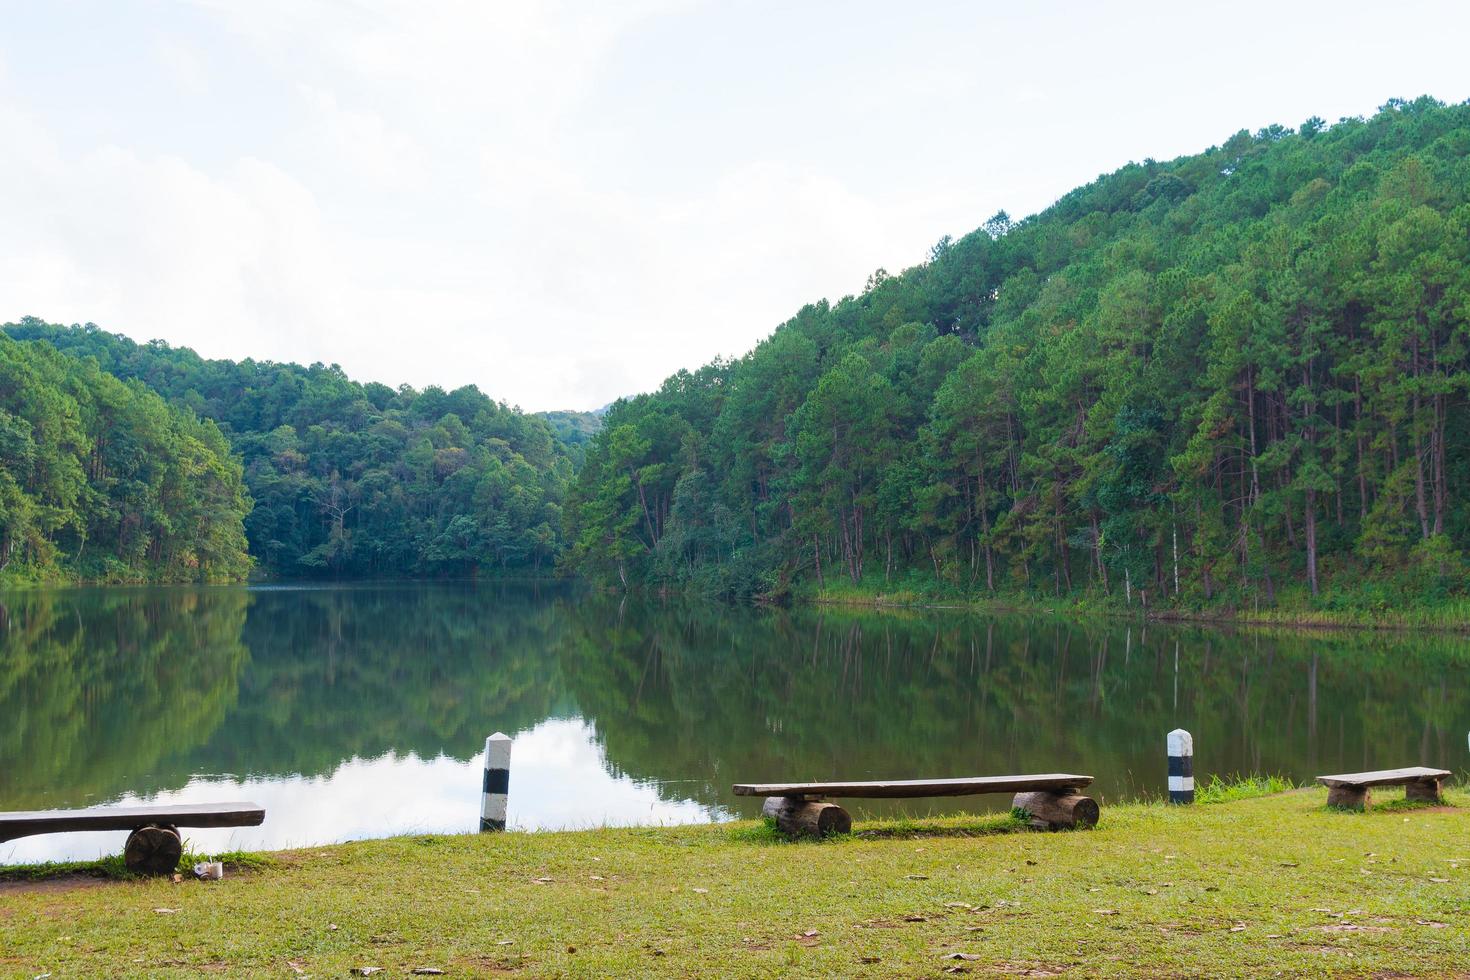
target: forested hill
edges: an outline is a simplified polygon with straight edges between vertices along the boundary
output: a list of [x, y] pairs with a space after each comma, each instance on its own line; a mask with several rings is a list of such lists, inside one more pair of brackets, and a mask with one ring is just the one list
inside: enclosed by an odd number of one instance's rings
[[796, 585], [873, 591], [906, 588], [969, 594], [1009, 591], [1189, 605], [1267, 603], [1289, 597], [1317, 605], [1429, 603], [1463, 587], [1470, 522], [1470, 418], [1466, 408], [1470, 298], [1470, 107], [1427, 100], [1391, 102], [1371, 118], [1244, 131], [1197, 156], [1130, 164], [1068, 194], [1043, 213], [1014, 224], [1002, 213], [960, 240], [941, 239], [926, 262], [899, 275], [873, 274], [861, 295], [806, 306], [746, 357], [671, 376], [657, 393], [618, 402], [607, 415], [568, 504], [573, 566], [606, 581], [691, 586], [714, 593], [783, 595]]
[[49, 344], [66, 353], [95, 360], [103, 371], [142, 383], [176, 405], [218, 423], [234, 452], [244, 460], [244, 481], [255, 504], [244, 521], [250, 551], [262, 572], [271, 576], [374, 577], [460, 577], [479, 573], [549, 571], [561, 551], [562, 500], [574, 466], [568, 450], [554, 435], [547, 421], [498, 403], [470, 385], [450, 392], [432, 386], [421, 390], [352, 381], [338, 367], [254, 361], [205, 360], [193, 351], [156, 341], [142, 345], [91, 325], [65, 327], [29, 318], [2, 328], [16, 340]]
[[0, 334], [0, 583], [81, 578], [104, 581], [214, 581], [240, 578], [251, 568], [241, 521], [250, 507], [242, 486], [241, 468], [217, 426], [170, 405], [139, 383], [125, 383], [99, 370], [96, 364], [63, 355], [47, 345], [17, 343]]

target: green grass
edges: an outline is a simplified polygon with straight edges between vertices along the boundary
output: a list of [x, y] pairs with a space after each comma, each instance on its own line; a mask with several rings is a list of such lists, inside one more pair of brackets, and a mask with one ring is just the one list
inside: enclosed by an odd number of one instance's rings
[[834, 580], [822, 588], [805, 588], [795, 593], [795, 599], [821, 604], [890, 608], [952, 607], [991, 612], [1010, 612], [1088, 614], [1119, 618], [1142, 618], [1162, 622], [1230, 623], [1271, 627], [1397, 630], [1470, 631], [1470, 597], [1444, 596], [1425, 601], [1391, 600], [1375, 594], [1340, 593], [1313, 597], [1301, 590], [1283, 589], [1271, 606], [1243, 605], [1220, 602], [1205, 605], [1156, 602], [1146, 610], [1136, 602], [1128, 606], [1121, 596], [1082, 591], [1058, 597], [1013, 589], [991, 595], [960, 591], [923, 582], [912, 575], [898, 585], [858, 584]]
[[1295, 784], [1283, 777], [1276, 775], [1234, 775], [1230, 776], [1211, 776], [1197, 789], [1195, 799], [1197, 804], [1214, 804], [1232, 802], [1285, 792], [1295, 788]]
[[788, 842], [762, 822], [682, 827], [398, 838], [278, 853], [268, 865], [230, 872], [222, 882], [162, 880], [0, 885], [0, 975], [183, 977], [214, 969], [235, 976], [344, 976], [352, 967], [377, 966], [389, 977], [432, 966], [453, 976], [942, 977], [955, 968], [974, 976], [1024, 973], [1078, 976], [1453, 975], [1470, 959], [1470, 797], [1454, 792], [1457, 809], [1402, 810], [1384, 805], [1354, 816], [1329, 812], [1320, 788], [1190, 807], [1149, 804], [1105, 806], [1096, 830], [1062, 833], [1019, 832], [1008, 813], [856, 823], [853, 834], [825, 842]]
[[[122, 855], [117, 854], [90, 861], [48, 862], [28, 865], [0, 866], [0, 883], [13, 882], [54, 880], [64, 878], [87, 878], [116, 881], [140, 880], [138, 876], [126, 867]], [[183, 853], [178, 864], [179, 871], [186, 874], [199, 862], [218, 861], [225, 865], [226, 871], [259, 871], [271, 867], [274, 862], [269, 854], [235, 851], [216, 853], [196, 852], [186, 839]]]

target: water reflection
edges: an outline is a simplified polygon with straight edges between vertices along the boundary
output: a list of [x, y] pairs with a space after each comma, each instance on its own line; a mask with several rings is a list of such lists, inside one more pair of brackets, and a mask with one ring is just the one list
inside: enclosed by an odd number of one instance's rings
[[[0, 597], [0, 806], [18, 809], [140, 800], [256, 799], [269, 809], [265, 828], [197, 837], [202, 846], [287, 846], [399, 832], [468, 830], [478, 812], [478, 749], [495, 728], [516, 734], [511, 821], [525, 828], [712, 819], [759, 805], [728, 796], [729, 783], [746, 779], [911, 776], [1073, 769], [1095, 773], [1103, 798], [1160, 791], [1164, 732], [1182, 725], [1195, 734], [1200, 772], [1272, 771], [1303, 779], [1324, 771], [1422, 763], [1460, 769], [1470, 698], [1463, 683], [1467, 655], [1461, 638], [1250, 633], [958, 614], [749, 609], [710, 604], [640, 602], [563, 587], [502, 585], [262, 589], [109, 589], [19, 593]], [[77, 835], [0, 844], [0, 861], [93, 854], [116, 843]], [[942, 806], [1002, 806], [1006, 800], [937, 802]]]

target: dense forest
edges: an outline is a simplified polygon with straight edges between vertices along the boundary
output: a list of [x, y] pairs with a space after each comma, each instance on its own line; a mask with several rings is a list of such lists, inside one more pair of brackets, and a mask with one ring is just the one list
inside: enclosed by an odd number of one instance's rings
[[46, 345], [18, 343], [0, 334], [0, 581], [76, 578], [106, 581], [167, 580], [215, 581], [240, 578], [251, 568], [241, 521], [250, 510], [239, 464], [216, 425], [170, 405], [139, 382], [125, 383], [99, 370], [95, 362], [69, 357]]
[[1015, 223], [1003, 212], [960, 240], [940, 239], [926, 262], [899, 275], [875, 272], [860, 295], [806, 306], [745, 357], [675, 374], [658, 391], [612, 405], [568, 502], [570, 566], [598, 580], [737, 596], [781, 596], [805, 589], [1059, 596], [1123, 603], [1237, 606], [1285, 601], [1366, 608], [1437, 601], [1462, 590], [1470, 531], [1470, 421], [1466, 400], [1470, 314], [1470, 106], [1393, 100], [1372, 117], [1244, 131], [1198, 155], [1130, 164], [1066, 195], [1045, 212]]
[[[176, 407], [170, 417], [203, 417], [222, 457], [239, 456], [252, 507], [243, 520], [250, 553], [261, 573], [279, 577], [462, 577], [490, 573], [550, 571], [561, 552], [562, 500], [574, 466], [573, 450], [555, 436], [550, 422], [494, 401], [471, 385], [450, 392], [431, 386], [421, 390], [352, 381], [336, 366], [203, 359], [191, 350], [156, 341], [142, 345], [91, 325], [64, 327], [29, 318], [2, 328], [14, 340], [5, 347], [47, 359], [51, 347], [74, 356], [97, 384], [121, 384], [110, 376], [128, 380], [128, 391], [150, 389]], [[53, 540], [56, 554], [70, 557], [81, 550], [75, 537]], [[560, 424], [585, 429], [590, 423], [569, 413]], [[11, 528], [10, 518], [0, 513], [0, 527]]]

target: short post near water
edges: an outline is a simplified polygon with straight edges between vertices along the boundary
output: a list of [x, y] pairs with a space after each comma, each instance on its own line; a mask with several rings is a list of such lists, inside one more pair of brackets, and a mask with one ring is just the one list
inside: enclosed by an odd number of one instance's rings
[[1193, 743], [1191, 734], [1183, 729], [1177, 729], [1167, 734], [1169, 801], [1174, 804], [1190, 804], [1194, 803], [1193, 752]]
[[511, 755], [512, 739], [503, 733], [497, 732], [486, 739], [485, 745], [482, 806], [480, 824], [480, 831], [505, 831], [507, 817], [509, 768]]

